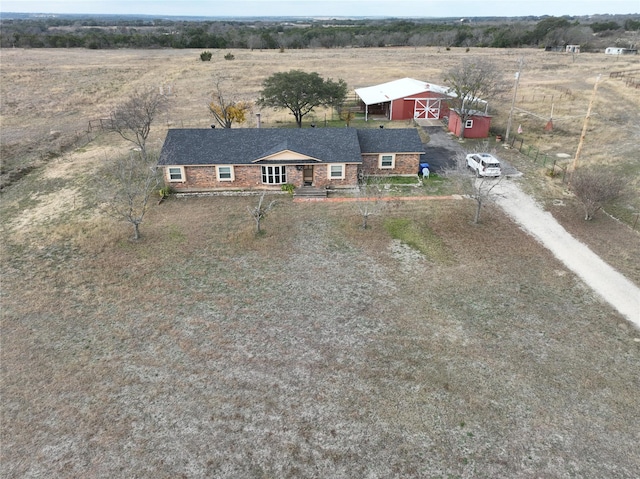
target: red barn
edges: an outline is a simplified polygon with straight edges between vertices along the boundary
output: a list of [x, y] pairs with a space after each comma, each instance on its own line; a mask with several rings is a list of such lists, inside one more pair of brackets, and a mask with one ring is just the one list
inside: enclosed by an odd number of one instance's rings
[[488, 138], [491, 124], [491, 116], [481, 111], [473, 111], [470, 117], [466, 121], [463, 126], [459, 113], [454, 110], [449, 110], [449, 116], [448, 127], [451, 132], [460, 137], [462, 132], [462, 128], [464, 128], [464, 138]]
[[367, 121], [370, 115], [383, 115], [390, 120], [425, 119], [440, 119], [449, 115], [447, 101], [450, 97], [448, 94], [449, 88], [409, 78], [404, 78], [370, 87], [361, 88], [354, 90], [361, 100], [361, 106], [365, 113], [365, 117]]

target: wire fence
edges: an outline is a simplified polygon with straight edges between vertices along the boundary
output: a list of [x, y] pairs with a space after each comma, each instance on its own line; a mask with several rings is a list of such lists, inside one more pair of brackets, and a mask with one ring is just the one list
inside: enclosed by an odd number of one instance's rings
[[640, 88], [640, 69], [636, 69], [632, 70], [622, 71], [610, 72], [610, 78], [616, 78], [624, 81], [627, 86], [632, 87], [637, 89]]
[[540, 163], [543, 167], [548, 168], [548, 175], [554, 177], [561, 176], [564, 184], [567, 180], [567, 173], [568, 165], [560, 163], [558, 158], [549, 155], [533, 145], [526, 145], [523, 138], [512, 137], [507, 143], [512, 149], [517, 149], [519, 152], [532, 159], [535, 164]]
[[527, 94], [523, 94], [519, 95], [519, 103], [552, 103], [564, 101], [569, 100], [573, 100], [573, 97], [571, 93], [552, 94], [546, 93], [531, 93]]

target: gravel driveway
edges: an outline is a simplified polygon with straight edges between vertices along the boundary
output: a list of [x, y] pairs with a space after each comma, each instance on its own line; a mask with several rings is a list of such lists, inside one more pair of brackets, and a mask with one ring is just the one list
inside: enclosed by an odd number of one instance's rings
[[515, 181], [503, 181], [498, 188], [497, 204], [530, 235], [534, 237], [557, 257], [564, 265], [578, 276], [603, 299], [639, 328], [640, 326], [640, 288], [626, 278], [606, 263], [585, 245], [577, 240], [560, 225], [549, 212], [544, 211], [530, 196], [524, 193]]
[[[497, 196], [497, 204], [517, 223], [529, 234], [533, 236], [599, 295], [631, 322], [640, 328], [640, 288], [626, 278], [606, 263], [585, 245], [574, 238], [557, 222], [551, 214], [545, 211], [528, 195], [521, 190], [516, 182], [504, 179], [498, 187]], [[436, 172], [445, 168], [454, 166], [454, 158], [458, 153], [467, 153], [461, 144], [440, 126], [424, 126], [424, 130], [428, 133], [430, 140], [426, 147], [426, 161], [430, 163], [431, 169]], [[519, 172], [509, 164], [501, 159], [503, 175], [509, 177], [521, 176]]]
[[427, 126], [423, 128], [429, 136], [430, 140], [425, 146], [425, 159], [430, 165], [430, 169], [436, 173], [441, 170], [454, 167], [456, 163], [452, 160], [458, 153], [466, 153], [462, 146], [447, 132], [440, 126]]
[[[465, 149], [454, 137], [441, 126], [423, 126], [424, 131], [429, 135], [430, 140], [425, 146], [426, 153], [424, 156], [425, 161], [429, 163], [431, 171], [436, 172], [448, 168], [453, 168], [455, 164], [454, 158], [459, 154], [466, 154], [470, 152]], [[519, 176], [520, 174], [515, 168], [503, 159], [499, 158], [501, 163], [503, 174], [507, 176]]]

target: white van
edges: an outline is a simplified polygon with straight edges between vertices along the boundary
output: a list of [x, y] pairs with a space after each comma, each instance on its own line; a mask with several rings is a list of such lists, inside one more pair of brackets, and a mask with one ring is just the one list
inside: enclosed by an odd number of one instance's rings
[[466, 156], [467, 167], [473, 170], [478, 177], [497, 177], [501, 176], [501, 166], [499, 160], [489, 153], [473, 153]]

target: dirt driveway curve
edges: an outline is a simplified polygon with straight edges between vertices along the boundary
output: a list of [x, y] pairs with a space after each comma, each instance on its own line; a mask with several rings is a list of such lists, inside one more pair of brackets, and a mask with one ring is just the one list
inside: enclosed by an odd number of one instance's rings
[[602, 298], [640, 329], [640, 288], [606, 263], [585, 245], [574, 238], [556, 221], [550, 213], [545, 211], [528, 195], [521, 190], [516, 181], [507, 179], [499, 185], [496, 202], [505, 212], [527, 232], [553, 253], [565, 266], [577, 275]]
[[[585, 245], [574, 238], [555, 220], [551, 214], [545, 211], [528, 195], [523, 192], [513, 178], [520, 175], [511, 165], [503, 162], [503, 173], [506, 177], [499, 186], [497, 193], [497, 203], [505, 212], [529, 234], [534, 237], [602, 298], [640, 329], [640, 289], [634, 284], [606, 263]], [[423, 126], [424, 130], [429, 134], [428, 153], [427, 159], [432, 165], [432, 170], [449, 167], [456, 154], [465, 153], [463, 147], [450, 136], [441, 126]]]

